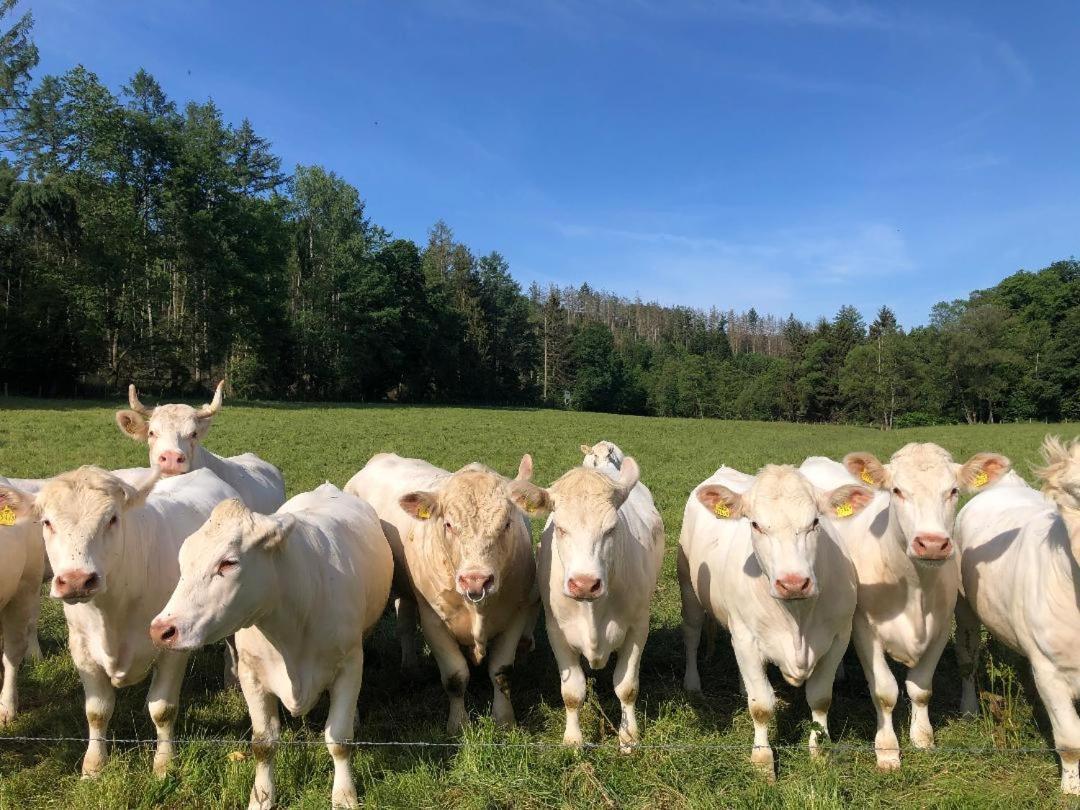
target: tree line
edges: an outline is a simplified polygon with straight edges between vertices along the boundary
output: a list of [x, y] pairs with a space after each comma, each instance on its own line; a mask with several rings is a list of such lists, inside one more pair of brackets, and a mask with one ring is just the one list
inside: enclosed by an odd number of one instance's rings
[[[1080, 263], [1069, 258], [1036, 272], [1019, 272], [990, 289], [933, 307], [929, 324], [905, 331], [885, 305], [868, 325], [850, 305], [815, 323], [749, 312], [662, 306], [582, 286], [521, 289], [500, 252], [480, 253], [459, 242], [446, 222], [435, 222], [424, 245], [398, 238], [368, 217], [360, 191], [327, 167], [298, 165], [290, 174], [250, 122], [229, 123], [212, 102], [173, 102], [151, 75], [140, 69], [124, 86], [110, 90], [85, 66], [34, 79], [37, 58], [29, 13], [0, 35], [0, 292], [0, 369], [4, 392], [37, 395], [118, 395], [130, 380], [152, 394], [198, 395], [224, 376], [237, 397], [270, 399], [519, 404], [659, 415], [877, 424], [885, 428], [941, 422], [1080, 418]], [[2, 0], [0, 17], [10, 18], [15, 0]]]

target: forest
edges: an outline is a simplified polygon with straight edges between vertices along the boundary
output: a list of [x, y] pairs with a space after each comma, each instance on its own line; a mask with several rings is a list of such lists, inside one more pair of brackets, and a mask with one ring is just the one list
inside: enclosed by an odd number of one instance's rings
[[1066, 258], [1036, 272], [1021, 271], [964, 299], [934, 304], [927, 325], [904, 329], [885, 302], [869, 322], [851, 305], [813, 323], [750, 311], [664, 306], [581, 286], [522, 289], [502, 253], [461, 244], [446, 221], [434, 222], [423, 245], [400, 237], [368, 217], [360, 191], [328, 167], [300, 165], [288, 171], [250, 121], [228, 122], [212, 101], [172, 101], [154, 77], [139, 69], [123, 87], [107, 88], [87, 66], [38, 77], [30, 14], [14, 19], [14, 0], [0, 3], [0, 266], [0, 391], [8, 395], [117, 397], [132, 380], [153, 399], [158, 395], [201, 396], [224, 376], [234, 397], [307, 401], [422, 402], [539, 406], [653, 415], [872, 424], [885, 428], [942, 423], [1080, 419], [1080, 262]]

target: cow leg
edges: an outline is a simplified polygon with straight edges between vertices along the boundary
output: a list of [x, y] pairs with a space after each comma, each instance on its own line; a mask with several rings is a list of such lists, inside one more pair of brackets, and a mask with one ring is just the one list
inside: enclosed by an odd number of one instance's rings
[[1077, 714], [1070, 680], [1062, 675], [1050, 661], [1039, 658], [1031, 661], [1033, 675], [1039, 693], [1051, 721], [1055, 746], [1059, 755], [1062, 769], [1061, 782], [1061, 792], [1070, 795], [1080, 795], [1080, 718]]
[[623, 645], [619, 651], [613, 676], [614, 690], [620, 701], [622, 713], [619, 731], [620, 753], [631, 753], [640, 738], [636, 717], [636, 702], [639, 686], [639, 674], [641, 658], [648, 633], [648, 613], [638, 624], [628, 629]]
[[955, 610], [956, 623], [955, 644], [955, 652], [959, 672], [962, 678], [961, 713], [975, 716], [978, 712], [978, 698], [975, 685], [975, 672], [977, 668], [981, 643], [981, 624], [969, 602], [962, 596], [958, 598]]
[[241, 654], [238, 666], [238, 676], [242, 692], [248, 707], [252, 728], [252, 751], [256, 761], [255, 778], [248, 805], [249, 810], [269, 810], [275, 805], [275, 793], [273, 775], [273, 764], [280, 732], [280, 723], [277, 698], [265, 688]]
[[155, 726], [158, 740], [153, 763], [154, 776], [164, 778], [175, 753], [174, 734], [180, 691], [189, 655], [185, 653], [165, 652], [156, 664], [148, 693], [147, 702], [148, 709]]
[[224, 640], [223, 655], [223, 684], [225, 689], [234, 689], [239, 687], [238, 672], [238, 655], [235, 644], [235, 640], [233, 636], [229, 636]]
[[[0, 726], [8, 724], [15, 718], [18, 703], [17, 684], [18, 670], [27, 652], [31, 630], [30, 615], [36, 616], [36, 611], [21, 593], [8, 603], [0, 617], [0, 636], [3, 646], [3, 683], [0, 689]], [[32, 603], [35, 607], [38, 601], [34, 593]], [[32, 635], [36, 643], [36, 628]]]
[[820, 741], [821, 734], [828, 740], [828, 716], [833, 696], [833, 685], [849, 641], [850, 633], [842, 633], [835, 638], [832, 645], [823, 657], [818, 661], [805, 686], [806, 699], [811, 711], [813, 725], [809, 737], [809, 750], [812, 757], [821, 756]]
[[28, 620], [27, 631], [27, 645], [26, 656], [35, 661], [41, 660], [43, 656], [41, 650], [38, 635], [38, 627], [40, 607], [39, 587], [34, 587], [31, 594], [30, 603], [32, 606]]
[[580, 663], [580, 653], [569, 645], [564, 634], [552, 616], [548, 613], [547, 636], [560, 672], [561, 692], [566, 714], [566, 721], [563, 739], [563, 746], [579, 747], [584, 743], [580, 724], [579, 713], [586, 697], [586, 685], [585, 676]]
[[516, 723], [510, 695], [510, 683], [509, 676], [525, 631], [535, 622], [535, 614], [528, 606], [518, 612], [512, 623], [502, 632], [489, 651], [488, 662], [488, 671], [494, 690], [493, 696], [492, 713], [496, 724], [503, 727], [511, 727]]
[[912, 704], [909, 735], [912, 743], [916, 748], [925, 749], [934, 748], [934, 734], [929, 715], [929, 703], [932, 695], [933, 677], [949, 636], [947, 627], [930, 645], [916, 665], [908, 670], [906, 681], [906, 690]]
[[752, 763], [764, 772], [769, 781], [775, 781], [775, 768], [773, 751], [769, 743], [768, 727], [775, 711], [775, 695], [759, 652], [752, 638], [748, 633], [742, 632], [732, 627], [732, 642], [741, 677], [746, 689], [749, 710], [754, 726], [754, 741], [751, 759]]
[[698, 666], [698, 652], [703, 626], [706, 620], [705, 612], [693, 588], [690, 576], [689, 563], [684, 550], [680, 547], [678, 553], [678, 575], [682, 606], [682, 629], [685, 651], [684, 689], [691, 692], [701, 692], [702, 690]]
[[417, 625], [419, 621], [418, 611], [416, 602], [409, 598], [399, 597], [394, 601], [395, 611], [395, 632], [398, 639], [401, 651], [401, 670], [411, 676], [415, 676], [419, 670], [419, 665], [417, 635]]
[[469, 679], [469, 668], [456, 639], [451, 635], [440, 617], [428, 605], [419, 605], [420, 621], [424, 634], [439, 667], [442, 683], [449, 699], [449, 714], [447, 722], [447, 734], [456, 734], [460, 732], [466, 718], [464, 698]]
[[350, 766], [351, 747], [347, 744], [353, 736], [357, 702], [361, 688], [363, 669], [363, 652], [362, 647], [345, 662], [330, 689], [330, 707], [325, 732], [327, 746], [334, 763], [334, 774], [332, 796], [332, 807], [355, 808], [359, 806], [354, 782]]
[[103, 670], [96, 666], [90, 665], [85, 668], [79, 666], [78, 672], [83, 685], [85, 699], [84, 706], [88, 727], [88, 744], [82, 764], [82, 778], [96, 777], [104, 767], [107, 757], [106, 736], [115, 705], [115, 690], [109, 678]]
[[899, 742], [895, 733], [892, 716], [898, 699], [899, 688], [886, 659], [883, 646], [864, 617], [856, 613], [853, 627], [856, 650], [864, 671], [877, 714], [877, 730], [875, 738], [875, 748], [878, 770], [891, 771], [900, 768]]

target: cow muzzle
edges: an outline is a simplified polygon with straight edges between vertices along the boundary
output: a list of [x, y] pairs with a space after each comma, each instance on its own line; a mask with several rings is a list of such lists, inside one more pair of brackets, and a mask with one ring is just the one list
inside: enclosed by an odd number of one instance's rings
[[495, 577], [493, 573], [486, 571], [478, 571], [459, 574], [457, 578], [459, 591], [470, 601], [474, 603], [480, 603], [494, 589]]
[[167, 649], [175, 648], [180, 639], [180, 633], [177, 625], [173, 622], [167, 619], [155, 618], [151, 624], [149, 632], [151, 639], [156, 646]]
[[952, 556], [954, 548], [950, 538], [946, 535], [935, 533], [923, 533], [915, 536], [911, 542], [910, 553], [917, 560], [929, 562], [943, 562]]
[[778, 598], [784, 600], [797, 600], [810, 598], [816, 595], [816, 588], [811, 578], [802, 574], [786, 574], [777, 578], [773, 584], [774, 595]]
[[187, 456], [183, 453], [178, 451], [163, 451], [158, 456], [157, 461], [157, 465], [161, 472], [162, 476], [167, 476], [184, 474], [189, 471], [189, 465]]
[[102, 590], [102, 580], [98, 573], [81, 570], [70, 570], [59, 574], [55, 575], [52, 583], [51, 594], [54, 598], [58, 598], [69, 604], [75, 604], [88, 601]]
[[584, 601], [590, 601], [600, 598], [605, 592], [605, 585], [602, 578], [589, 575], [573, 575], [566, 580], [566, 594], [575, 600]]

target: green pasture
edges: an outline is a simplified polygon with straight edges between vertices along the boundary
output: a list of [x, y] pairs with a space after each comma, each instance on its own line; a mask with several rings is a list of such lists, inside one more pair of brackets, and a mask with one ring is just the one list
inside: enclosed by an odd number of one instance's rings
[[[768, 785], [749, 764], [752, 731], [731, 650], [722, 636], [702, 670], [705, 698], [689, 698], [681, 689], [683, 661], [675, 554], [683, 505], [691, 488], [723, 463], [752, 472], [766, 462], [798, 463], [809, 454], [839, 457], [855, 449], [886, 456], [908, 441], [937, 441], [960, 460], [981, 449], [1003, 452], [1028, 479], [1043, 434], [1077, 435], [1076, 425], [1021, 424], [937, 427], [882, 432], [857, 427], [652, 418], [536, 410], [226, 403], [205, 444], [223, 455], [253, 450], [283, 469], [290, 496], [328, 480], [340, 486], [377, 451], [395, 451], [453, 469], [478, 459], [511, 476], [523, 452], [534, 455], [536, 482], [547, 483], [580, 461], [579, 444], [608, 438], [637, 458], [666, 523], [668, 550], [643, 663], [639, 706], [644, 745], [664, 745], [621, 757], [615, 744], [618, 704], [610, 688], [611, 667], [590, 677], [590, 698], [582, 714], [586, 739], [602, 746], [577, 753], [559, 748], [563, 719], [557, 671], [541, 631], [535, 653], [512, 675], [518, 730], [498, 732], [486, 718], [492, 692], [485, 670], [475, 671], [467, 700], [473, 720], [456, 747], [360, 747], [352, 760], [362, 802], [371, 807], [518, 808], [551, 807], [609, 808], [906, 806], [969, 807], [1057, 806], [1059, 774], [1048, 727], [1022, 663], [992, 644], [980, 670], [984, 712], [977, 720], [958, 716], [959, 684], [951, 647], [938, 670], [931, 710], [940, 750], [924, 753], [905, 749], [901, 772], [882, 775], [874, 769], [872, 708], [857, 661], [849, 654], [846, 680], [838, 684], [829, 723], [835, 748], [825, 762], [811, 761], [805, 749], [810, 719], [801, 692], [774, 678], [782, 702], [774, 733], [779, 778]], [[84, 745], [74, 741], [21, 741], [11, 737], [80, 737], [86, 733], [81, 687], [66, 651], [64, 620], [57, 605], [46, 599], [41, 630], [44, 661], [24, 664], [21, 677], [22, 714], [0, 733], [0, 808], [245, 807], [254, 772], [250, 757], [228, 756], [246, 748], [214, 742], [250, 736], [246, 708], [238, 692], [222, 691], [220, 656], [214, 650], [195, 657], [185, 684], [178, 732], [185, 740], [172, 775], [160, 782], [150, 777], [150, 747], [120, 743], [100, 780], [81, 781], [77, 772]], [[147, 449], [123, 437], [113, 423], [114, 404], [0, 399], [0, 474], [41, 477], [88, 462], [112, 468], [147, 464]], [[401, 678], [391, 623], [385, 618], [369, 647], [357, 734], [359, 740], [454, 742], [444, 731], [447, 703], [430, 656], [418, 682]], [[278, 754], [277, 787], [282, 807], [328, 806], [332, 767], [324, 746], [283, 747]], [[150, 740], [155, 732], [143, 706], [146, 685], [122, 691], [110, 732], [117, 737]], [[287, 719], [285, 739], [320, 741], [325, 703], [305, 719]], [[897, 710], [898, 733], [908, 718], [904, 703]]]

